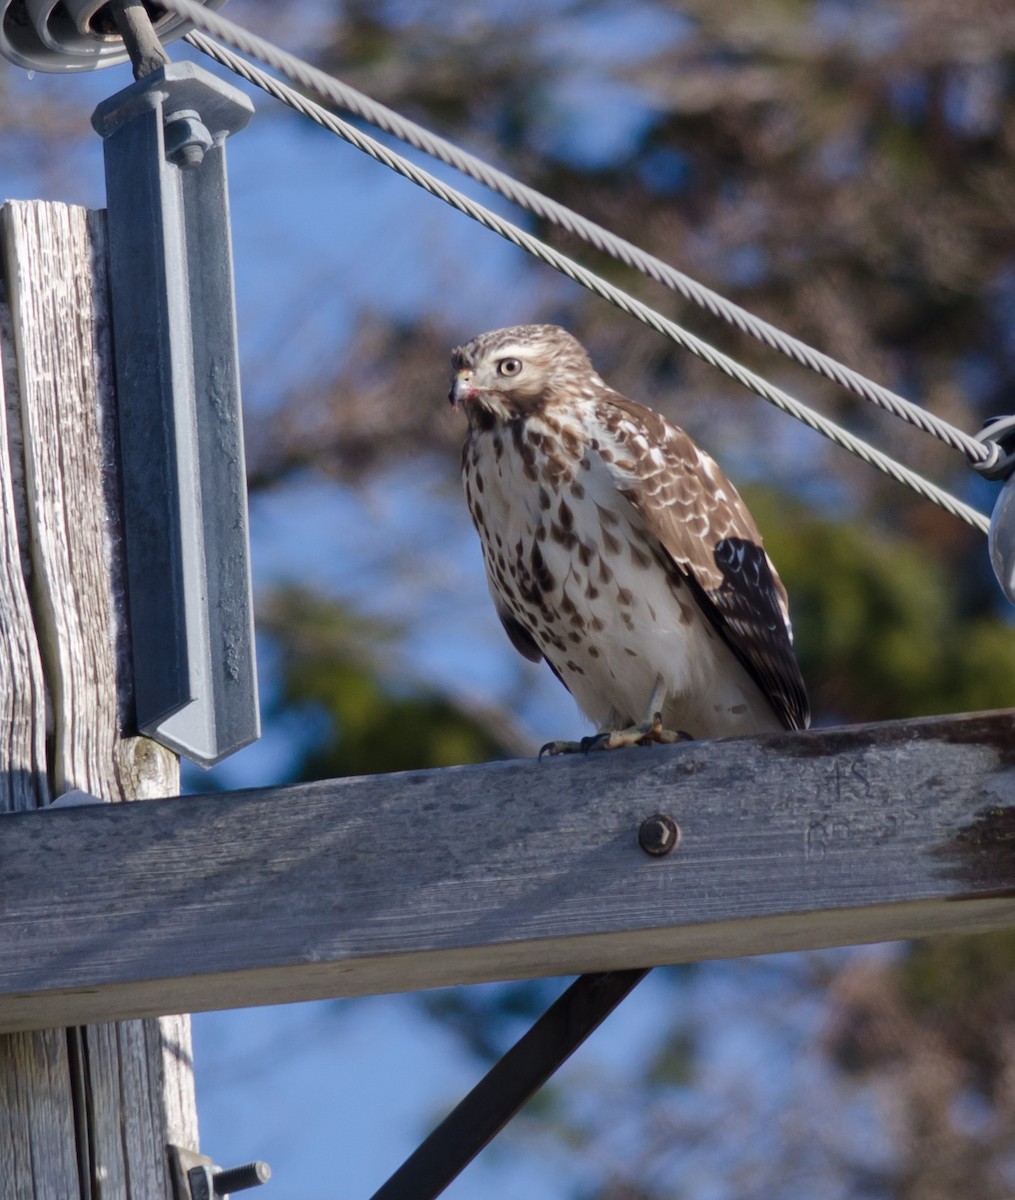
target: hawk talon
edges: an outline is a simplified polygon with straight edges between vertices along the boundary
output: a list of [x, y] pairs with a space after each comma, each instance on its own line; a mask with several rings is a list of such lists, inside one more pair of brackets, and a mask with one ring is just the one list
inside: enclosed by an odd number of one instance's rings
[[696, 740], [686, 731], [665, 729], [662, 724], [661, 714], [657, 713], [653, 721], [642, 723], [618, 730], [604, 730], [576, 741], [557, 740], [545, 743], [539, 751], [538, 761], [547, 753], [550, 757], [565, 754], [587, 754], [593, 751], [601, 751], [638, 746], [650, 746], [654, 744], [674, 744], [678, 742]]
[[555, 740], [545, 743], [538, 752], [537, 761], [541, 761], [545, 753], [551, 757], [566, 754], [588, 753], [589, 747], [585, 744], [595, 739], [589, 738], [584, 738], [580, 741]]
[[648, 732], [650, 738], [642, 744], [656, 743], [661, 744], [672, 744], [683, 741], [691, 741], [695, 740], [694, 736], [683, 730], [670, 730], [663, 726], [661, 713], [656, 712]]
[[652, 720], [639, 723], [623, 729], [608, 731], [599, 736], [604, 739], [601, 749], [612, 749], [639, 746], [643, 747], [655, 744], [673, 744], [683, 741], [694, 741], [693, 736], [685, 731], [665, 729], [662, 724], [661, 715], [657, 712]]
[[611, 731], [608, 730], [584, 737], [578, 741], [564, 740], [556, 740], [545, 743], [540, 749], [537, 758], [537, 762], [541, 760], [544, 754], [552, 757], [565, 754], [581, 754], [586, 755], [592, 751], [607, 748], [603, 743], [610, 735]]

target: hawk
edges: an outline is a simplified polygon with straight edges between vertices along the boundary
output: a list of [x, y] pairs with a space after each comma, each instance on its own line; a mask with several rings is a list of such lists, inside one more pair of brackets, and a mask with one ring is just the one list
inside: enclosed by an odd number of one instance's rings
[[469, 419], [461, 464], [467, 502], [482, 545], [488, 584], [498, 614], [514, 646], [531, 661], [545, 660], [600, 732], [581, 743], [550, 742], [549, 752], [805, 728], [809, 722], [808, 698], [793, 649], [786, 594], [745, 504], [715, 462], [682, 431], [653, 411], [612, 390], [596, 373], [583, 346], [564, 329], [550, 325], [524, 325], [488, 332], [453, 351], [450, 402]]

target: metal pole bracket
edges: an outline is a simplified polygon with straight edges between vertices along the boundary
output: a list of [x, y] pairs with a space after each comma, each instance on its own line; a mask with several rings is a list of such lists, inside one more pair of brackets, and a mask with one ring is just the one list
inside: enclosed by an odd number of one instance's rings
[[247, 124], [254, 109], [247, 96], [200, 68], [187, 62], [167, 64], [100, 104], [91, 121], [104, 140], [110, 279], [114, 338], [128, 598], [138, 730], [204, 765], [211, 765], [260, 736], [254, 651], [245, 473], [224, 142]]

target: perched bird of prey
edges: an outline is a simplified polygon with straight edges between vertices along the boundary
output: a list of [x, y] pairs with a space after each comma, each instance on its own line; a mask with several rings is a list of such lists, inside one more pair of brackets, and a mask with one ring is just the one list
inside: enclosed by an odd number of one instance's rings
[[692, 738], [709, 738], [806, 727], [810, 718], [805, 688], [793, 650], [786, 595], [744, 502], [716, 464], [679, 428], [603, 383], [578, 340], [556, 325], [527, 325], [485, 333], [453, 351], [450, 402], [464, 409], [469, 424], [461, 462], [467, 502], [482, 544], [489, 588], [500, 619], [517, 650], [533, 661], [544, 659], [601, 732], [581, 743], [550, 742], [550, 752]]

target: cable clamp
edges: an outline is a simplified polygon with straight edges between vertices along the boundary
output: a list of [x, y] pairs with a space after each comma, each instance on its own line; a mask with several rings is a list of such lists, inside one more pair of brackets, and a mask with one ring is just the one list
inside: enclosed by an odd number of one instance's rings
[[991, 453], [990, 457], [981, 462], [972, 464], [974, 469], [985, 478], [993, 480], [1005, 480], [1015, 472], [1015, 415], [991, 417], [976, 435], [976, 439], [984, 444]]

